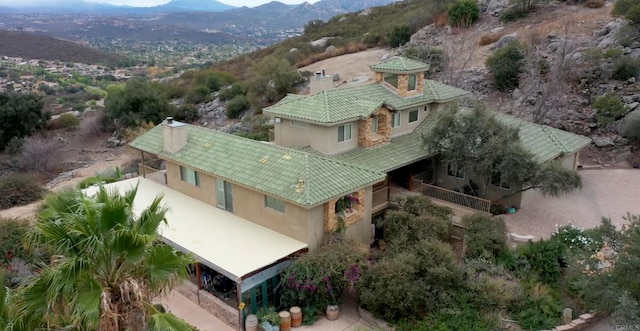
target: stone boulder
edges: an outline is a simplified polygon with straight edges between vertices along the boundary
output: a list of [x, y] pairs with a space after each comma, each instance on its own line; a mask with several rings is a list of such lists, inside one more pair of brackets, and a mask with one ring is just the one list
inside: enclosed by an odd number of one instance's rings
[[490, 50], [494, 51], [502, 48], [506, 46], [510, 43], [514, 41], [518, 40], [518, 34], [514, 32], [515, 33], [505, 35], [500, 38], [490, 49]]
[[326, 47], [327, 44], [329, 40], [334, 39], [331, 37], [324, 37], [310, 42], [310, 44], [312, 47], [316, 47], [321, 48]]
[[508, 0], [491, 0], [488, 4], [484, 13], [494, 16], [499, 16], [499, 15], [508, 5]]
[[442, 41], [441, 40], [438, 35], [438, 30], [433, 23], [421, 29], [412, 35], [410, 38], [409, 44], [410, 46], [429, 45], [433, 46], [440, 45]]

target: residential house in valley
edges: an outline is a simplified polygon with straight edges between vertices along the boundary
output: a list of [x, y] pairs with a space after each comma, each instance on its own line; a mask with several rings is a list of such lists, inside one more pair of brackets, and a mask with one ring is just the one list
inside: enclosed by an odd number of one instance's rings
[[[451, 169], [432, 160], [433, 156], [422, 147], [422, 134], [434, 127], [434, 113], [443, 111], [469, 92], [425, 78], [427, 64], [400, 57], [395, 57], [371, 67], [375, 76], [375, 83], [347, 88], [333, 88], [322, 75], [312, 78], [312, 95], [289, 95], [263, 112], [274, 120], [272, 142], [260, 142], [168, 119], [132, 142], [129, 146], [141, 154], [140, 178], [111, 184], [122, 191], [138, 185], [138, 197], [135, 204], [141, 208], [150, 203], [157, 194], [163, 194], [171, 210], [167, 215], [168, 223], [160, 233], [166, 242], [183, 251], [192, 253], [200, 261], [194, 271], [194, 282], [198, 284], [188, 296], [236, 328], [242, 328], [242, 315], [256, 311], [259, 307], [277, 302], [278, 273], [287, 265], [289, 257], [317, 248], [327, 234], [344, 226], [346, 236], [368, 246], [374, 238], [374, 219], [383, 213], [393, 192], [416, 191], [430, 195], [436, 202], [455, 207], [460, 212], [487, 211], [491, 202], [454, 191], [469, 180], [462, 169]], [[567, 167], [576, 168], [579, 150], [590, 142], [587, 138], [498, 114], [500, 121], [520, 128], [520, 138], [525, 147], [541, 162], [558, 158]], [[522, 195], [514, 195], [508, 203], [516, 207], [521, 203]], [[210, 286], [218, 299], [202, 292]], [[496, 183], [495, 194], [502, 194], [505, 188]]]

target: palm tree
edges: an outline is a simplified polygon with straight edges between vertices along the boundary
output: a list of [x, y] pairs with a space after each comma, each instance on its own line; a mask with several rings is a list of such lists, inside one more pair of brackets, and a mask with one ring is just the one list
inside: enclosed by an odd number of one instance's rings
[[186, 322], [170, 314], [158, 312], [151, 302], [152, 297], [166, 292], [187, 276], [187, 267], [194, 260], [159, 242], [157, 230], [161, 222], [166, 222], [165, 215], [168, 209], [161, 204], [162, 196], [157, 197], [152, 204], [137, 215], [132, 208], [138, 187], [122, 195], [101, 187], [94, 197], [87, 197], [79, 189], [70, 189], [47, 196], [34, 229], [27, 236], [27, 247], [32, 248], [48, 248], [53, 254], [50, 264], [43, 267], [36, 278], [17, 289], [12, 302], [12, 310], [17, 321], [27, 329], [51, 329], [112, 331], [121, 330], [192, 330]]

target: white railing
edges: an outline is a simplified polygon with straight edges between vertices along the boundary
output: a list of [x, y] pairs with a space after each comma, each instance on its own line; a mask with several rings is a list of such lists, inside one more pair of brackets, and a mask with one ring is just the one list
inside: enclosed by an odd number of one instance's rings
[[450, 190], [428, 184], [422, 184], [422, 193], [430, 197], [466, 207], [469, 208], [488, 213], [490, 212], [491, 201], [473, 196]]

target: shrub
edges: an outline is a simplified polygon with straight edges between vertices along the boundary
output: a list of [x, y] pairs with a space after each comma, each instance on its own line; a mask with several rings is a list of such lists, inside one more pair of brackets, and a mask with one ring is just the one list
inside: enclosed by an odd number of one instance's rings
[[611, 13], [615, 16], [623, 16], [627, 19], [634, 24], [640, 24], [640, 1], [636, 0], [617, 0], [614, 5], [614, 7]]
[[501, 90], [509, 90], [518, 87], [519, 77], [523, 71], [524, 63], [524, 47], [519, 41], [515, 41], [496, 51], [487, 59], [486, 64], [492, 76], [494, 86]]
[[534, 273], [528, 275], [537, 279], [546, 284], [556, 284], [560, 279], [562, 266], [565, 264], [564, 257], [564, 248], [562, 244], [554, 240], [543, 240], [535, 242], [530, 242], [526, 245], [518, 247], [518, 253], [527, 261], [530, 271]]
[[480, 15], [480, 9], [477, 1], [473, 0], [457, 0], [449, 9], [447, 13], [450, 22], [452, 26], [467, 27], [476, 21], [477, 21]]
[[15, 219], [0, 218], [0, 241], [3, 245], [0, 245], [0, 265], [8, 265], [15, 258], [27, 259], [27, 256], [23, 243], [24, 238], [30, 227], [28, 223], [25, 220]]
[[613, 74], [612, 78], [619, 80], [626, 80], [633, 77], [636, 77], [640, 75], [640, 59], [632, 58], [631, 56], [625, 55], [613, 59]]
[[80, 120], [74, 115], [70, 113], [67, 113], [63, 114], [54, 121], [55, 122], [55, 126], [59, 128], [71, 128], [76, 127], [80, 124]]
[[505, 223], [503, 219], [498, 217], [490, 217], [478, 213], [463, 217], [463, 222], [467, 227], [465, 240], [466, 244], [465, 257], [471, 259], [483, 257], [495, 259], [505, 255], [508, 249], [507, 242], [507, 231]]
[[482, 46], [492, 44], [498, 41], [504, 34], [500, 33], [493, 33], [489, 34], [486, 34], [481, 36], [478, 42], [479, 45]]
[[627, 122], [622, 132], [623, 136], [631, 141], [636, 143], [640, 143], [640, 117], [633, 117], [635, 118], [630, 118]]
[[402, 54], [402, 56], [410, 58], [424, 62], [429, 64], [429, 68], [428, 73], [431, 74], [441, 72], [444, 68], [446, 56], [443, 50], [439, 48], [427, 46], [414, 46], [406, 49]]
[[600, 8], [604, 6], [604, 0], [587, 0], [584, 2], [584, 6], [588, 8]]
[[413, 318], [437, 311], [451, 303], [447, 299], [447, 294], [460, 290], [462, 283], [462, 272], [456, 263], [453, 251], [447, 244], [434, 240], [425, 240], [417, 244], [413, 252], [401, 252], [385, 258], [364, 271], [361, 281], [357, 285], [358, 295], [364, 307], [376, 316], [392, 322]]
[[5, 209], [17, 206], [22, 206], [41, 199], [45, 192], [45, 190], [34, 180], [32, 178], [21, 175], [13, 175], [0, 179], [0, 209]]
[[552, 290], [546, 286], [535, 282], [527, 291], [526, 297], [515, 304], [512, 308], [515, 318], [525, 330], [537, 330], [550, 329], [559, 324], [561, 314], [563, 305], [558, 293]]
[[227, 103], [226, 108], [226, 113], [229, 118], [237, 118], [246, 110], [250, 108], [250, 103], [247, 97], [243, 95], [236, 95], [232, 100]]
[[219, 97], [221, 101], [225, 101], [233, 99], [235, 96], [240, 95], [245, 95], [247, 92], [246, 84], [245, 84], [241, 82], [236, 82], [238, 83], [235, 83], [229, 87], [221, 89], [219, 93]]
[[189, 103], [195, 104], [202, 103], [208, 101], [208, 100], [210, 96], [210, 90], [207, 86], [203, 85], [198, 85], [193, 88], [186, 93], [185, 97], [185, 101]]
[[526, 17], [529, 13], [521, 8], [522, 7], [517, 6], [516, 7], [512, 7], [505, 10], [504, 10], [500, 16], [500, 21], [503, 22], [511, 22]]
[[393, 48], [398, 47], [405, 44], [405, 43], [409, 42], [411, 35], [411, 30], [408, 24], [403, 24], [405, 25], [395, 26], [394, 28], [389, 34], [388, 38], [389, 42], [389, 46]]
[[640, 23], [640, 3], [637, 3], [637, 4], [633, 6], [629, 9], [625, 15], [625, 19], [626, 17], [631, 23], [636, 25]]
[[564, 245], [568, 250], [577, 252], [582, 251], [594, 251], [600, 247], [596, 247], [597, 243], [589, 236], [586, 234], [585, 230], [571, 224], [567, 225], [558, 226], [555, 232], [552, 236], [551, 239], [556, 241]]
[[176, 111], [174, 115], [175, 120], [185, 122], [194, 122], [198, 120], [199, 120], [200, 116], [197, 109], [194, 105], [188, 104], [182, 104]]
[[60, 170], [61, 159], [57, 155], [59, 151], [58, 142], [53, 138], [46, 138], [39, 136], [31, 136], [33, 137], [26, 138], [23, 143], [20, 156], [18, 160], [18, 165], [20, 169], [28, 171], [36, 171], [46, 173], [54, 172]]
[[504, 266], [477, 259], [475, 260], [468, 260], [465, 264], [465, 271], [470, 298], [474, 305], [484, 311], [504, 310], [519, 301], [524, 294], [519, 280], [508, 270]]
[[618, 30], [615, 34], [615, 38], [620, 45], [624, 47], [631, 47], [633, 43], [637, 38], [639, 33], [639, 29], [634, 26], [624, 26]]
[[605, 126], [612, 123], [617, 119], [627, 112], [628, 109], [625, 107], [623, 101], [615, 93], [610, 92], [605, 94], [598, 97], [592, 105], [592, 106], [597, 112], [597, 120], [599, 124]]
[[320, 247], [317, 251], [302, 256], [285, 268], [281, 274], [282, 283], [281, 305], [285, 307], [295, 306], [306, 307], [310, 309], [324, 310], [327, 305], [339, 303], [345, 288], [354, 286], [359, 281], [365, 255], [360, 251], [354, 242], [338, 237], [333, 237], [331, 241]]

